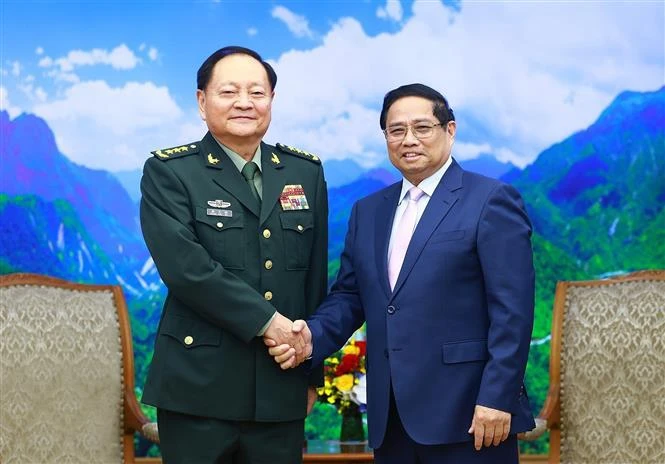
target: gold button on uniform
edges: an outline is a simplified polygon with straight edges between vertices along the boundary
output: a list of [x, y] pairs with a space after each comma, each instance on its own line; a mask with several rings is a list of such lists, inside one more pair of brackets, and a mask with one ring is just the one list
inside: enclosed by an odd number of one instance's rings
[[266, 267], [264, 268], [268, 270], [272, 269], [273, 265], [273, 262], [270, 260], [266, 260], [264, 266]]
[[223, 228], [223, 223], [221, 222], [217, 222], [216, 225], [219, 228]]
[[264, 294], [264, 296], [265, 300], [269, 301], [272, 300], [273, 296], [272, 292], [270, 291], [266, 291]]
[[267, 239], [271, 237], [271, 231], [268, 229], [264, 229], [263, 232], [263, 237]]
[[305, 229], [304, 228], [302, 225], [298, 225], [297, 227], [298, 231], [302, 231], [301, 232]]
[[184, 344], [188, 346], [192, 344], [194, 340], [193, 341], [193, 337], [189, 336], [186, 336], [184, 339]]

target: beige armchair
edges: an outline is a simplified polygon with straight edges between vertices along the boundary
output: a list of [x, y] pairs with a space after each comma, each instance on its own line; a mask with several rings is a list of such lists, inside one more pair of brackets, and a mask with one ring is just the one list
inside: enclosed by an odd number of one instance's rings
[[132, 340], [125, 301], [120, 286], [81, 285], [50, 277], [30, 274], [0, 275], [0, 460], [3, 464], [20, 463], [134, 463], [134, 431], [138, 431], [153, 441], [157, 441], [157, 428], [142, 413], [135, 397]]
[[550, 463], [664, 463], [665, 456], [665, 271], [642, 271], [611, 279], [579, 282], [558, 282], [555, 295], [550, 362], [550, 385], [547, 398], [538, 418], [536, 430], [527, 433], [527, 439], [538, 438], [546, 429], [550, 430]]

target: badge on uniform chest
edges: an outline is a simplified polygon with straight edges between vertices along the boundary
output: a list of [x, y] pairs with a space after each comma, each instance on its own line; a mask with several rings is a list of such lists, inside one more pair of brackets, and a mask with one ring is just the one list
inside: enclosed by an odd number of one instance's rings
[[223, 200], [210, 200], [208, 201], [207, 202], [208, 206], [212, 207], [213, 208], [228, 208], [232, 204]]
[[221, 209], [219, 208], [228, 208], [232, 204], [222, 200], [210, 200], [206, 203], [212, 208], [207, 208], [206, 211], [207, 216], [232, 217], [233, 213], [231, 210]]
[[304, 210], [309, 208], [303, 187], [299, 184], [293, 184], [291, 185], [285, 185], [280, 196], [280, 203], [283, 210]]
[[226, 210], [210, 208], [206, 208], [206, 214], [209, 216], [231, 217], [232, 217], [233, 213], [231, 210]]

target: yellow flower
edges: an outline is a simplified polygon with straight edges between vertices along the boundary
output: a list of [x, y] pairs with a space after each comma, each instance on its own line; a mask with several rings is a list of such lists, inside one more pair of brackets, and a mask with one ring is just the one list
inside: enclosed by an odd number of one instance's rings
[[335, 379], [334, 384], [339, 390], [343, 392], [351, 390], [354, 384], [354, 376], [351, 374], [345, 374]]
[[347, 344], [347, 345], [343, 347], [343, 354], [347, 354], [358, 355], [360, 354], [360, 348], [356, 346], [351, 344]]

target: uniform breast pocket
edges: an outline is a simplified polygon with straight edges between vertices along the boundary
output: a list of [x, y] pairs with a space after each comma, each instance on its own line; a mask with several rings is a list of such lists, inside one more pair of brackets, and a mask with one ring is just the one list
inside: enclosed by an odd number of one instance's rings
[[310, 211], [290, 211], [280, 213], [280, 219], [283, 232], [286, 263], [287, 270], [304, 270], [309, 269], [309, 263], [314, 232], [314, 226], [313, 213]]
[[201, 243], [206, 247], [212, 258], [221, 263], [225, 268], [232, 269], [245, 269], [245, 246], [243, 234], [244, 230], [244, 219], [242, 211], [220, 210], [215, 211], [222, 211], [226, 214], [231, 214], [231, 216], [224, 216], [208, 215], [207, 208], [201, 207], [196, 207], [196, 215], [197, 229], [199, 232]]

